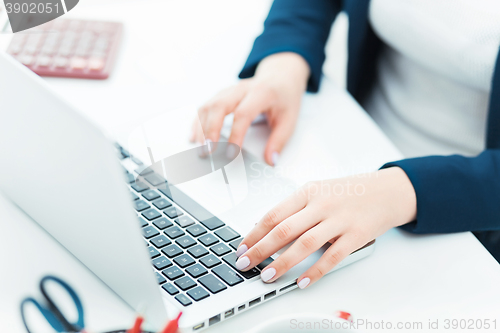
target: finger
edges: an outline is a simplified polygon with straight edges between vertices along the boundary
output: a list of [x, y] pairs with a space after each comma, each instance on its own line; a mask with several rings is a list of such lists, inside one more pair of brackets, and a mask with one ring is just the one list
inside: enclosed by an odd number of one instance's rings
[[267, 98], [261, 92], [251, 92], [245, 96], [234, 110], [234, 118], [230, 136], [228, 141], [242, 147], [243, 141], [248, 128], [255, 117], [259, 114], [266, 111], [267, 107]]
[[244, 271], [251, 269], [291, 242], [321, 221], [318, 212], [310, 207], [305, 207], [305, 208], [281, 222], [246, 252], [245, 255], [240, 257], [236, 263], [236, 267], [241, 270]]
[[297, 190], [277, 205], [267, 213], [245, 237], [240, 244], [235, 255], [240, 256], [254, 245], [274, 228], [274, 227], [287, 218], [301, 210], [307, 205], [307, 196], [305, 191], [301, 190]]
[[190, 137], [190, 142], [192, 143], [196, 142], [197, 138], [197, 132], [201, 130], [201, 128], [198, 117], [195, 117], [195, 118], [192, 123], [192, 125]]
[[279, 158], [281, 152], [283, 148], [291, 136], [294, 130], [296, 122], [296, 117], [288, 115], [278, 120], [275, 126], [272, 130], [266, 146], [264, 156], [267, 163], [274, 166], [277, 162]]
[[273, 282], [293, 267], [302, 261], [310, 255], [319, 249], [333, 237], [337, 237], [340, 231], [341, 226], [323, 221], [303, 234], [281, 255], [262, 271], [261, 277], [264, 282]]
[[205, 106], [202, 106], [198, 111], [198, 118], [200, 125], [198, 128], [196, 136], [196, 141], [200, 144], [205, 144], [205, 137], [203, 131], [204, 123], [207, 116], [208, 110]]
[[311, 285], [317, 281], [337, 265], [355, 250], [363, 246], [362, 242], [359, 237], [352, 234], [345, 234], [335, 241], [325, 252], [318, 261], [305, 272], [297, 279], [299, 288], [303, 289]]

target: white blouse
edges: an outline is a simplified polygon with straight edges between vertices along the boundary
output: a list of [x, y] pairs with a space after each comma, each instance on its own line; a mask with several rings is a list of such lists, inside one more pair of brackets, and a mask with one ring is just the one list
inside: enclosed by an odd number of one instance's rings
[[484, 149], [489, 99], [493, 71], [500, 46], [500, 0], [371, 0], [369, 16], [370, 22], [375, 32], [386, 44], [378, 61], [378, 74], [376, 86], [364, 106], [380, 126], [406, 157], [411, 157], [435, 154], [445, 155], [457, 153], [467, 155], [476, 155]]

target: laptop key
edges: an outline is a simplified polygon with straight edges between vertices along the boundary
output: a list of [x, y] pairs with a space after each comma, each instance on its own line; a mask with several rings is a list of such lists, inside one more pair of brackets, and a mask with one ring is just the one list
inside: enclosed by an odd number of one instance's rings
[[161, 216], [161, 214], [156, 210], [152, 208], [150, 209], [142, 212], [142, 214], [143, 216], [150, 221]]
[[[135, 179], [134, 175], [130, 174], [131, 173], [126, 173], [126, 182], [130, 184], [134, 182], [135, 182]], [[125, 170], [126, 171], [128, 172], [129, 171]]]
[[173, 223], [166, 218], [163, 217], [159, 219], [156, 219], [153, 223], [158, 229], [162, 230], [173, 225]]
[[206, 233], [207, 231], [205, 228], [197, 224], [186, 229], [188, 233], [190, 233], [193, 237], [197, 237], [201, 235]]
[[238, 233], [231, 228], [229, 227], [225, 227], [214, 232], [214, 234], [215, 234], [224, 241], [227, 242], [231, 241], [237, 238], [241, 237]]
[[172, 263], [170, 260], [163, 256], [160, 257], [155, 259], [152, 262], [155, 268], [159, 270], [162, 270], [172, 265]]
[[138, 211], [142, 211], [146, 209], [150, 208], [150, 205], [146, 202], [143, 200], [136, 200], [138, 201], [134, 201], [134, 208]]
[[270, 257], [269, 257], [259, 264], [256, 266], [261, 270], [262, 270], [274, 261], [275, 260]]
[[204, 289], [201, 287], [199, 286], [195, 288], [188, 291], [187, 293], [193, 300], [198, 301], [199, 301], [205, 298], [209, 297], [209, 293]]
[[179, 293], [179, 291], [175, 286], [170, 283], [165, 283], [167, 284], [162, 285], [162, 287], [165, 291], [171, 295], [175, 295], [175, 294]]
[[144, 227], [148, 225], [148, 222], [143, 218], [139, 216], [138, 217], [141, 227]]
[[184, 249], [185, 249], [196, 244], [196, 242], [194, 239], [187, 235], [184, 236], [179, 238], [178, 238], [175, 242]]
[[156, 272], [156, 276], [158, 284], [161, 284], [166, 282], [166, 280], [163, 276]]
[[237, 250], [237, 248], [238, 248], [240, 244], [243, 239], [244, 238], [239, 238], [237, 239], [232, 241], [228, 244], [235, 250]]
[[143, 191], [142, 196], [145, 198], [149, 201], [155, 200], [156, 199], [160, 197], [159, 193], [158, 193], [154, 190], [148, 190], [144, 192]]
[[239, 271], [236, 267], [235, 263], [237, 259], [236, 255], [234, 252], [227, 255], [222, 258], [224, 262], [225, 262], [229, 265], [240, 274], [247, 279], [250, 279], [260, 274], [258, 270], [254, 268], [248, 271], [244, 272]]
[[159, 199], [153, 202], [153, 205], [159, 209], [162, 210], [168, 207], [172, 206], [172, 204], [168, 199], [162, 198], [163, 199]]
[[192, 304], [192, 301], [186, 296], [182, 294], [178, 294], [180, 295], [175, 296], [175, 299], [180, 302], [183, 306], [187, 306]]
[[173, 260], [176, 264], [182, 268], [184, 268], [195, 263], [194, 259], [187, 254], [183, 254], [173, 259]]
[[207, 274], [209, 275], [202, 277], [198, 279], [198, 282], [208, 289], [211, 293], [215, 294], [223, 290], [227, 289], [227, 288], [221, 281], [211, 274]]
[[139, 199], [139, 198], [134, 192], [130, 191], [131, 197], [132, 195], [132, 200], [134, 201]]
[[198, 242], [199, 240], [203, 245], [207, 246], [207, 247], [212, 245], [218, 243], [219, 241], [216, 237], [210, 234], [203, 236], [198, 238]]
[[172, 266], [172, 267], [166, 269], [162, 271], [162, 274], [168, 278], [169, 280], [173, 280], [185, 275], [183, 271], [177, 267], [176, 266]]
[[195, 223], [195, 221], [188, 216], [182, 216], [174, 220], [177, 224], [183, 228], [184, 228], [191, 225]]
[[213, 217], [200, 222], [210, 230], [214, 230], [225, 225], [225, 224], [216, 217]]
[[242, 277], [241, 277], [234, 271], [228, 266], [224, 264], [222, 264], [212, 269], [212, 273], [213, 273], [223, 280], [224, 282], [230, 286], [233, 286], [244, 281]]
[[150, 240], [150, 241], [155, 247], [160, 248], [171, 244], [171, 242], [168, 238], [163, 235], [160, 235]]
[[151, 259], [155, 258], [161, 255], [160, 254], [154, 247], [151, 246], [148, 246], [148, 249], [150, 256]]
[[193, 278], [197, 278], [209, 272], [203, 267], [203, 266], [198, 263], [196, 264], [191, 266], [185, 269], [187, 273], [193, 277]]
[[146, 176], [144, 178], [147, 182], [154, 186], [158, 186], [163, 184], [166, 182], [162, 177], [158, 175], [153, 173]]
[[144, 237], [148, 239], [153, 237], [159, 235], [159, 231], [157, 229], [152, 226], [149, 226], [142, 228], [142, 230]]
[[169, 218], [173, 219], [179, 216], [183, 215], [183, 212], [179, 210], [174, 206], [171, 207], [164, 210], [163, 211]]
[[196, 245], [188, 249], [187, 252], [195, 258], [199, 258], [207, 254], [208, 254], [208, 250], [204, 247], [200, 245]]
[[142, 192], [150, 188], [144, 183], [139, 181], [137, 181], [133, 184], [131, 184], [131, 187], [137, 192]]
[[196, 282], [189, 277], [187, 276], [185, 276], [174, 281], [174, 284], [182, 290], [184, 291], [196, 286]]
[[161, 252], [167, 256], [167, 257], [172, 258], [183, 253], [183, 252], [179, 247], [174, 244], [171, 245], [166, 247], [161, 250]]
[[204, 257], [199, 260], [205, 267], [210, 268], [211, 268], [221, 263], [221, 262], [218, 258], [211, 254], [209, 255]]
[[217, 244], [211, 247], [210, 250], [216, 254], [217, 256], [221, 256], [230, 252], [231, 252], [231, 249], [226, 245], [222, 243], [218, 244]]
[[176, 226], [169, 228], [163, 232], [165, 233], [165, 234], [172, 239], [182, 236], [186, 233], [185, 232]]

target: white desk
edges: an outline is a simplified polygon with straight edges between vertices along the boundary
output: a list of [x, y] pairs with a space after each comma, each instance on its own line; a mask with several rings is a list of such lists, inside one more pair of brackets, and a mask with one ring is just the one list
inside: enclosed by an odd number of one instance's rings
[[[100, 2], [87, 0], [77, 6], [70, 14], [75, 17], [119, 20], [125, 22], [125, 37], [116, 68], [108, 81], [48, 79], [51, 85], [109, 133], [126, 143], [128, 134], [140, 121], [185, 105], [198, 105], [222, 88], [234, 82], [255, 37], [259, 32], [269, 5], [268, 1], [120, 1], [109, 0]], [[500, 267], [470, 233], [446, 235], [416, 236], [397, 230], [392, 230], [378, 239], [376, 252], [368, 258], [328, 276], [310, 288], [292, 292], [218, 325], [208, 332], [240, 332], [277, 315], [306, 312], [329, 314], [336, 310], [350, 311], [355, 318], [388, 322], [422, 321], [425, 329], [429, 319], [496, 319], [500, 324]], [[21, 298], [27, 294], [37, 294], [37, 282], [42, 275], [52, 273], [62, 277], [71, 283], [83, 298], [89, 328], [97, 331], [126, 326], [133, 321], [133, 312], [73, 257], [6, 199], [0, 195], [0, 332], [23, 332], [18, 307]], [[399, 154], [352, 99], [326, 80], [319, 95], [307, 96], [297, 131], [282, 155], [280, 166], [305, 172], [293, 177], [297, 182], [374, 169], [386, 161], [400, 158]], [[247, 139], [246, 148], [258, 155], [265, 140], [265, 128], [255, 126]], [[195, 109], [187, 107], [185, 116], [179, 117], [179, 129], [187, 128]], [[178, 144], [183, 145], [188, 134], [183, 131]], [[319, 170], [313, 166], [319, 164], [330, 166]], [[154, 11], [146, 8], [146, 4], [156, 6]]]

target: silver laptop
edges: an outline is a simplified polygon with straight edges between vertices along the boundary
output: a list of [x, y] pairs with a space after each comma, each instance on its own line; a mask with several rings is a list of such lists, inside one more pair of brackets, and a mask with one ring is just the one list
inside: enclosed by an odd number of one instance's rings
[[[277, 204], [283, 197], [256, 193], [250, 187], [247, 195], [235, 208], [216, 216], [206, 207], [175, 186], [168, 186], [169, 179], [153, 168], [145, 168], [151, 161], [141, 161], [129, 153], [126, 148], [108, 140], [96, 126], [51, 90], [44, 81], [5, 53], [0, 53], [0, 161], [2, 168], [0, 175], [0, 189], [27, 214], [56, 239], [130, 306], [144, 311], [148, 328], [155, 330], [162, 328], [168, 319], [183, 311], [179, 326], [183, 332], [200, 331], [273, 299], [296, 288], [296, 278], [319, 258], [325, 249], [317, 251], [272, 284], [263, 283], [259, 276], [261, 268], [276, 258], [280, 253], [273, 254], [265, 263], [247, 273], [235, 270], [235, 250], [244, 235], [256, 223], [255, 217], [265, 213], [262, 207]], [[333, 270], [342, 267], [369, 255], [374, 249], [373, 241], [352, 254]], [[266, 167], [243, 152], [244, 165], [252, 160], [252, 167]], [[266, 177], [265, 182], [283, 182], [283, 180]]]

